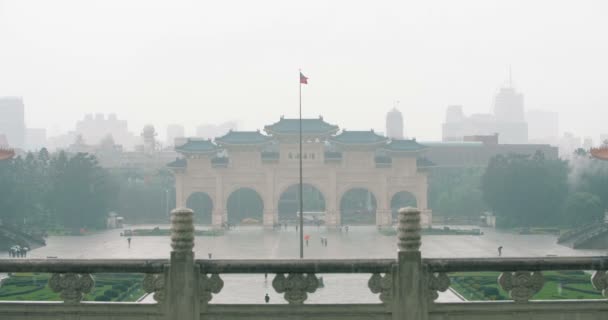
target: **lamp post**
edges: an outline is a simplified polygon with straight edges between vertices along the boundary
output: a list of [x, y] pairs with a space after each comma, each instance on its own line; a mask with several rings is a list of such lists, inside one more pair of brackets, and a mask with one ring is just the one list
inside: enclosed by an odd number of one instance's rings
[[166, 208], [165, 212], [170, 216], [169, 207], [169, 202], [168, 204], [169, 198], [169, 191], [168, 189], [164, 189], [165, 193], [165, 210]]

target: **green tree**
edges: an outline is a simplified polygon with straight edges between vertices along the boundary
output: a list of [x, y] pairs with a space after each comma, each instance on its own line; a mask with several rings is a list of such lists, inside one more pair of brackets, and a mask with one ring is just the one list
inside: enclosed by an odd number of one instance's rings
[[540, 152], [532, 156], [514, 154], [506, 156], [500, 155], [492, 158], [482, 178], [482, 185], [483, 199], [494, 212], [498, 218], [498, 224], [505, 227], [518, 226], [532, 226], [555, 225], [560, 223], [560, 213], [563, 200], [568, 191], [567, 179], [568, 175], [567, 162], [560, 160], [547, 160]]
[[567, 226], [575, 227], [591, 223], [603, 219], [604, 215], [604, 211], [599, 196], [586, 192], [576, 192], [568, 195], [564, 203], [562, 214], [562, 221]]
[[480, 214], [487, 210], [487, 206], [483, 200], [481, 189], [481, 178], [484, 172], [482, 168], [473, 168], [435, 168], [430, 172], [429, 179], [429, 206], [435, 213], [445, 216], [452, 216], [471, 217], [478, 218]]

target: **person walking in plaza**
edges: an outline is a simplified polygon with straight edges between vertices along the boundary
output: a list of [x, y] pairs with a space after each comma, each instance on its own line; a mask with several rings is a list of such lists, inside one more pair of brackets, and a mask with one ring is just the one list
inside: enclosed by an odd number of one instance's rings
[[131, 242], [131, 237], [129, 237], [127, 238], [128, 244], [128, 248], [130, 248]]
[[500, 257], [502, 255], [502, 251], [503, 247], [501, 246], [499, 246], [498, 249], [498, 256]]
[[268, 294], [267, 292], [264, 298], [265, 302], [265, 303], [269, 303], [270, 299], [269, 295]]

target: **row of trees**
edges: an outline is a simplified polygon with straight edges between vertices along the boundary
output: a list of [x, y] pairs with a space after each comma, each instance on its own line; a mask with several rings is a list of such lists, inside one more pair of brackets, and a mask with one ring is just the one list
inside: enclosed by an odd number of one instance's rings
[[29, 153], [25, 158], [18, 157], [10, 160], [0, 161], [0, 218], [4, 225], [35, 233], [59, 226], [72, 229], [100, 227], [104, 225], [107, 213], [118, 191], [115, 187], [109, 173], [100, 167], [93, 156], [81, 153], [71, 156], [63, 152], [51, 155], [43, 148], [38, 154]]
[[34, 234], [40, 234], [50, 229], [77, 231], [83, 228], [96, 229], [104, 227], [108, 213], [114, 211], [123, 216], [130, 222], [168, 222], [168, 211], [176, 205], [171, 174], [164, 170], [148, 173], [138, 170], [126, 170], [110, 171], [99, 166], [94, 156], [83, 153], [72, 155], [61, 152], [51, 155], [43, 148], [38, 154], [30, 153], [23, 158], [19, 157], [9, 160], [0, 161], [0, 220], [3, 225]]
[[469, 216], [478, 217], [483, 211], [492, 211], [497, 217], [497, 222], [501, 227], [536, 226], [577, 226], [603, 219], [604, 210], [608, 208], [608, 163], [588, 157], [585, 153], [578, 152], [570, 161], [546, 159], [541, 152], [532, 156], [518, 155], [499, 155], [493, 158], [486, 169], [472, 168], [437, 168], [430, 174], [430, 190], [429, 194], [430, 206], [437, 214], [452, 216]]

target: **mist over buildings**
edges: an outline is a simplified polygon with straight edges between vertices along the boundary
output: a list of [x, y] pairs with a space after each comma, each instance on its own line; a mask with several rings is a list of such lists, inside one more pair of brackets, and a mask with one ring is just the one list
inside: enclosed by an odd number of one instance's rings
[[[441, 1], [430, 3], [384, 2], [380, 4], [310, 1], [293, 5], [277, 1], [222, 3], [207, 4], [183, 1], [110, 1], [87, 4], [77, 1], [0, 1], [0, 71], [0, 96], [15, 96], [24, 98], [26, 127], [45, 129], [47, 137], [69, 134], [87, 114], [116, 114], [117, 119], [129, 121], [129, 131], [137, 138], [145, 124], [155, 124], [160, 137], [165, 139], [165, 127], [170, 124], [183, 124], [187, 136], [196, 135], [196, 126], [237, 121], [241, 130], [256, 130], [279, 115], [293, 116], [297, 114], [297, 69], [301, 67], [310, 78], [310, 84], [303, 92], [304, 117], [324, 116], [336, 120], [346, 128], [384, 130], [384, 114], [398, 100], [407, 125], [407, 136], [427, 140], [441, 140], [446, 106], [461, 105], [465, 116], [475, 122], [489, 113], [502, 118], [494, 109], [495, 96], [509, 81], [509, 66], [512, 71], [512, 87], [524, 97], [524, 116], [528, 122], [528, 139], [543, 142], [554, 136], [555, 125], [549, 138], [531, 127], [533, 122], [543, 122], [544, 116], [529, 112], [536, 110], [559, 113], [559, 137], [569, 131], [574, 139], [590, 137], [597, 145], [606, 116], [608, 56], [608, 44], [601, 40], [608, 25], [605, 17], [607, 3], [600, 1], [555, 2], [551, 1]], [[43, 137], [42, 131], [30, 132], [31, 140]], [[549, 114], [550, 122], [556, 123], [554, 114]]]

